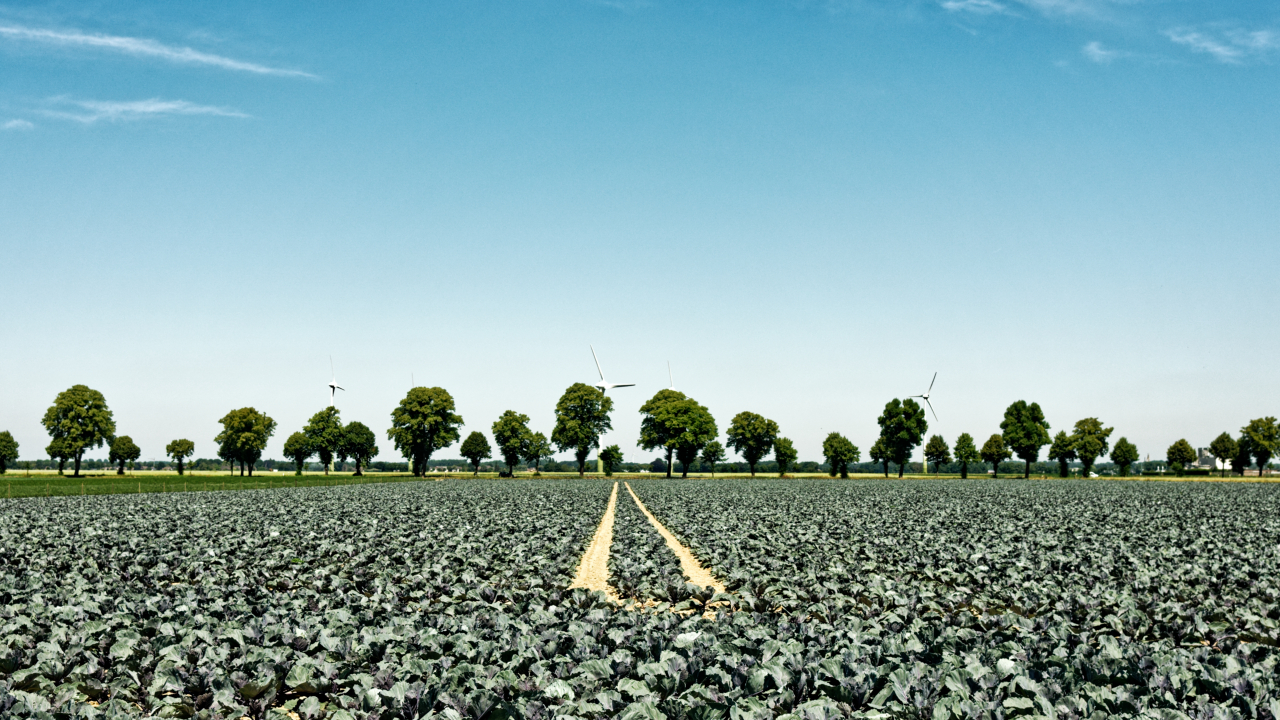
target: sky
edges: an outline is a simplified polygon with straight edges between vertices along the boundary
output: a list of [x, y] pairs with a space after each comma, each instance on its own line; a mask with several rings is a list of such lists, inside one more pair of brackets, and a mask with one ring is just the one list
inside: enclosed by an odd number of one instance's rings
[[103, 392], [119, 427], [153, 460], [178, 436], [195, 440], [197, 457], [214, 457], [219, 417], [250, 405], [278, 420], [266, 458], [328, 402], [331, 357], [342, 419], [363, 421], [381, 436], [379, 460], [402, 460], [385, 436], [392, 410], [413, 384], [447, 388], [468, 431], [484, 431], [507, 408], [529, 415], [532, 428], [551, 435], [556, 400], [572, 382], [598, 382], [590, 345], [617, 388], [611, 434], [629, 462], [658, 456], [637, 447], [640, 404], [670, 382], [712, 410], [722, 433], [742, 410], [774, 418], [805, 460], [820, 460], [823, 437], [839, 431], [867, 453], [886, 401], [924, 392], [935, 372], [929, 435], [988, 437], [1014, 400], [1040, 403], [1054, 432], [1096, 416], [1155, 460], [1179, 437], [1197, 446], [1280, 409], [1276, 316], [1280, 243], [1280, 10], [1274, 3], [1194, 0], [1016, 0], [721, 2], [534, 0], [472, 3], [37, 2], [0, 5], [0, 429], [13, 432], [24, 460], [45, 457], [41, 417], [59, 392], [80, 383]]

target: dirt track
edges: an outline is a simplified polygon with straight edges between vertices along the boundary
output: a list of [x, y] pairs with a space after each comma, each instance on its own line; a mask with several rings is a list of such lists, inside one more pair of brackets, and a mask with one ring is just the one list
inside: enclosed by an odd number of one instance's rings
[[[675, 554], [680, 562], [682, 570], [689, 582], [704, 587], [711, 587], [718, 593], [727, 592], [724, 584], [715, 578], [709, 571], [704, 568], [688, 548], [681, 544], [677, 538], [659, 522], [653, 514], [645, 507], [629, 484], [626, 484], [627, 489], [641, 511], [664, 539], [667, 545]], [[608, 519], [612, 525], [612, 511], [613, 505], [611, 501]]]
[[603, 592], [614, 602], [621, 602], [615, 589], [608, 585], [609, 574], [608, 561], [612, 540], [618, 490], [618, 485], [615, 481], [605, 512], [593, 538], [582, 558], [570, 588], [583, 588]]

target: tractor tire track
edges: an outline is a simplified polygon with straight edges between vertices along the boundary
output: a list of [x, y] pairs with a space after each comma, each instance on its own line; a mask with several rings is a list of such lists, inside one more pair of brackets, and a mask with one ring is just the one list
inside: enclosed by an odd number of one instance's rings
[[579, 588], [603, 592], [612, 601], [620, 605], [621, 601], [615, 589], [608, 584], [609, 574], [608, 563], [612, 541], [618, 491], [618, 484], [615, 482], [604, 514], [591, 542], [582, 557], [570, 589]]

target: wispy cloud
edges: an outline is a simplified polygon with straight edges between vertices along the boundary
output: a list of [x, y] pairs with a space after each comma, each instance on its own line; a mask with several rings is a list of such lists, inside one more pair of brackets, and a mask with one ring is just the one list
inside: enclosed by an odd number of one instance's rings
[[84, 33], [76, 31], [61, 31], [0, 24], [0, 38], [72, 47], [87, 47], [142, 57], [150, 57], [176, 63], [202, 65], [237, 71], [266, 75], [302, 77], [315, 78], [312, 74], [300, 71], [271, 67], [198, 51], [191, 48], [166, 45], [150, 39]]
[[945, 0], [940, 3], [943, 9], [953, 12], [964, 12], [982, 15], [1001, 14], [1008, 12], [1008, 8], [1004, 5], [993, 0]]
[[12, 119], [0, 125], [0, 129], [7, 130], [28, 130], [32, 129], [36, 126], [27, 120], [19, 119]]
[[1280, 37], [1273, 30], [1243, 30], [1238, 28], [1219, 25], [1206, 28], [1176, 28], [1165, 32], [1166, 36], [1173, 42], [1186, 47], [1195, 52], [1208, 54], [1221, 62], [1229, 64], [1241, 64], [1251, 59], [1259, 58], [1280, 48]]
[[[109, 101], [75, 100], [59, 96], [48, 101], [53, 107], [42, 111], [44, 115], [90, 124], [102, 121], [125, 121], [170, 115], [205, 115], [242, 118], [250, 117], [246, 114], [227, 108], [197, 105], [183, 100], [172, 100], [152, 99], [136, 101]], [[73, 109], [56, 109], [60, 107]]]
[[1095, 63], [1102, 64], [1107, 64], [1111, 62], [1121, 55], [1118, 51], [1105, 49], [1099, 41], [1093, 41], [1086, 44], [1081, 50], [1082, 55], [1087, 59]]

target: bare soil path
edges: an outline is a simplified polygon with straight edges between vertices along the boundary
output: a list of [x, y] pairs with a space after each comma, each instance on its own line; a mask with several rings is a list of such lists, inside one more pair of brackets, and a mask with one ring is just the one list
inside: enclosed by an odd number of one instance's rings
[[[690, 583], [705, 587], [711, 587], [718, 593], [727, 592], [724, 584], [715, 578], [708, 570], [704, 568], [690, 550], [682, 544], [670, 531], [666, 529], [644, 505], [627, 482], [626, 488], [641, 511], [664, 539], [667, 545], [675, 554], [679, 560], [683, 572]], [[607, 514], [610, 524], [612, 524], [613, 501], [611, 499], [610, 508]], [[604, 575], [607, 579], [607, 567]], [[607, 550], [605, 559], [607, 562]]]
[[615, 589], [608, 585], [609, 574], [608, 561], [612, 542], [618, 489], [618, 485], [615, 481], [605, 512], [593, 538], [582, 558], [570, 588], [584, 588], [605, 593], [613, 602], [620, 603], [621, 601]]

